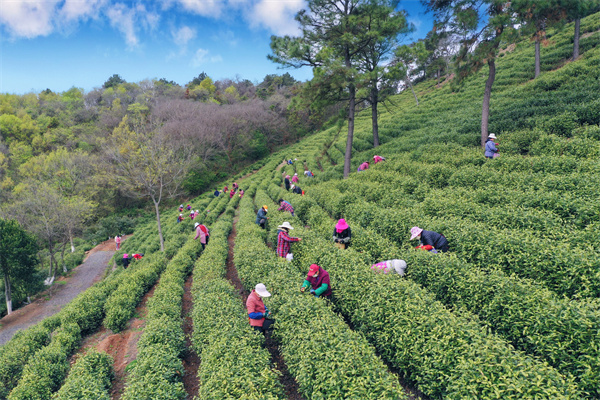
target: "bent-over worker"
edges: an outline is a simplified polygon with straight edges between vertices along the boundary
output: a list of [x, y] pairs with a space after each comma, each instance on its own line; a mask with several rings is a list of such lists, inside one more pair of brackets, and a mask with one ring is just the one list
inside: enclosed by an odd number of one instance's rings
[[272, 296], [267, 290], [265, 285], [261, 283], [258, 283], [247, 298], [246, 305], [250, 324], [255, 330], [263, 333], [272, 328], [275, 321], [274, 319], [270, 319], [270, 313], [264, 304], [262, 298], [268, 297]]
[[323, 269], [323, 268], [316, 264], [312, 264], [309, 268], [307, 276], [300, 290], [303, 292], [308, 288], [310, 288], [310, 293], [317, 297], [323, 297], [330, 298], [332, 292], [330, 282], [330, 277], [327, 271]]

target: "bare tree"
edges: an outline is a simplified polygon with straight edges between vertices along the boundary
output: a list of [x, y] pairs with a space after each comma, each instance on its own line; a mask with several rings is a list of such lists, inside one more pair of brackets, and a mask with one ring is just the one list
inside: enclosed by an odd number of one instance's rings
[[162, 232], [159, 206], [164, 197], [171, 198], [177, 196], [187, 172], [191, 166], [193, 159], [192, 147], [187, 145], [180, 135], [168, 134], [162, 131], [160, 121], [149, 117], [148, 108], [135, 104], [129, 107], [130, 115], [126, 115], [120, 124], [107, 139], [103, 146], [105, 157], [113, 181], [130, 196], [138, 198], [150, 198], [155, 206], [157, 225], [161, 251], [164, 251], [164, 240]]
[[8, 215], [15, 218], [28, 231], [34, 233], [41, 242], [46, 244], [49, 252], [49, 264], [48, 277], [44, 284], [49, 285], [53, 282], [56, 275], [56, 268], [58, 264], [55, 258], [55, 253], [58, 245], [65, 242], [68, 238], [66, 227], [63, 223], [66, 214], [64, 204], [64, 198], [60, 195], [59, 191], [51, 186], [46, 182], [39, 182], [31, 180], [20, 185], [18, 189], [18, 201], [12, 205]]

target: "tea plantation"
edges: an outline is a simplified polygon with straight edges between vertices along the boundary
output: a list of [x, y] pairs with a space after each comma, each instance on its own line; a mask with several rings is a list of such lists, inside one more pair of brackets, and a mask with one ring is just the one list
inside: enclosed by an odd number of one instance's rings
[[[421, 103], [417, 106], [411, 93], [403, 92], [380, 111], [380, 147], [372, 148], [370, 109], [357, 115], [351, 171], [377, 154], [387, 160], [342, 180], [346, 138], [333, 126], [255, 164], [252, 175], [234, 177], [245, 191], [244, 198], [204, 194], [193, 200], [193, 207], [203, 211], [198, 218], [211, 229], [211, 239], [204, 250], [193, 237], [193, 220], [176, 223], [177, 210], [164, 210], [165, 253], [160, 252], [154, 223], [137, 230], [114, 258], [126, 252], [143, 252], [146, 256], [127, 269], [117, 271], [82, 294], [57, 315], [16, 335], [0, 352], [0, 399], [110, 399], [111, 362], [101, 353], [89, 352], [71, 365], [70, 357], [77, 352], [81, 339], [103, 326], [117, 333], [125, 327], [145, 293], [155, 285], [155, 292], [148, 302], [145, 328], [137, 347], [137, 361], [127, 375], [123, 399], [183, 399], [187, 396], [182, 379], [186, 347], [182, 324], [183, 282], [192, 273], [194, 302], [192, 348], [200, 357], [198, 399], [288, 399], [263, 337], [250, 328], [241, 295], [226, 278], [227, 236], [236, 228], [233, 263], [247, 292], [262, 281], [273, 295], [264, 301], [277, 320], [272, 338], [304, 399], [408, 399], [407, 386], [432, 399], [600, 399], [600, 13], [581, 20], [581, 58], [571, 62], [572, 26], [549, 34], [549, 45], [542, 49], [542, 75], [534, 81], [534, 45], [526, 40], [504, 50], [499, 59], [491, 103], [490, 131], [498, 136], [500, 157], [487, 160], [478, 144], [485, 69], [468, 79], [458, 91], [429, 81], [414, 86]], [[318, 263], [332, 275], [333, 300], [318, 299], [298, 291], [310, 264]], [[439, 255], [416, 249], [409, 232], [412, 225], [445, 234], [451, 251]], [[279, 259], [275, 253], [277, 226], [288, 220], [302, 241], [292, 244], [293, 262]], [[338, 218], [345, 218], [352, 229], [352, 244], [346, 251], [335, 248], [330, 237]], [[406, 276], [373, 274], [372, 263], [398, 258], [408, 261]], [[284, 190], [282, 177], [297, 173], [304, 196]], [[269, 207], [267, 230], [254, 223], [256, 212], [263, 204]], [[296, 216], [276, 210], [279, 197], [291, 202]], [[293, 165], [282, 165], [282, 159], [296, 159]], [[316, 175], [304, 177], [305, 167]]]

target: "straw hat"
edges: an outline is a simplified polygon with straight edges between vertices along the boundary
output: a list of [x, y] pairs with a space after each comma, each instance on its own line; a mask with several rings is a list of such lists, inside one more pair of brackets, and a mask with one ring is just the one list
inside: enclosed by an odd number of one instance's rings
[[279, 228], [283, 228], [291, 230], [295, 229], [290, 225], [290, 223], [286, 221], [284, 222], [279, 226], [277, 227]]

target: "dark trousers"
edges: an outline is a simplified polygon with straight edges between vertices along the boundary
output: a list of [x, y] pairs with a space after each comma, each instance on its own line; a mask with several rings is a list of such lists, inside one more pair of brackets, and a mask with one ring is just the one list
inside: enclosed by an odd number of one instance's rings
[[273, 329], [273, 325], [275, 322], [275, 320], [273, 319], [265, 319], [262, 327], [257, 326], [253, 326], [253, 328], [257, 331], [264, 333], [269, 330], [271, 330]]

